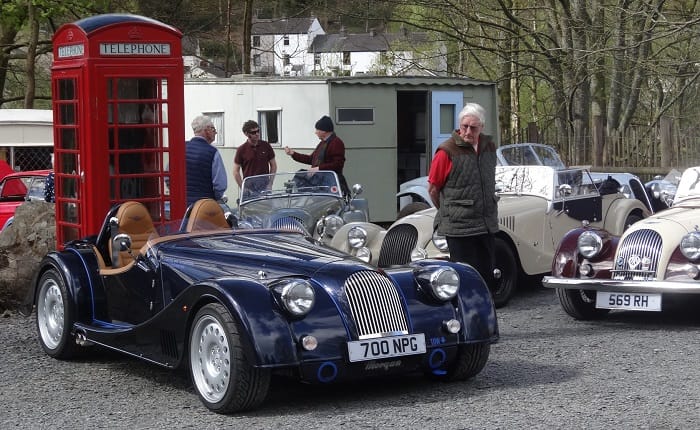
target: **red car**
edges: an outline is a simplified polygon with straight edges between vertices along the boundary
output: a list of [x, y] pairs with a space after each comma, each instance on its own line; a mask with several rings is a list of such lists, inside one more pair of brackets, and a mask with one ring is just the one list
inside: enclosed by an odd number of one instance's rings
[[16, 208], [24, 202], [30, 200], [45, 200], [44, 189], [47, 176], [51, 173], [51, 170], [33, 170], [13, 173], [6, 175], [0, 182], [0, 226], [2, 229], [12, 221]]

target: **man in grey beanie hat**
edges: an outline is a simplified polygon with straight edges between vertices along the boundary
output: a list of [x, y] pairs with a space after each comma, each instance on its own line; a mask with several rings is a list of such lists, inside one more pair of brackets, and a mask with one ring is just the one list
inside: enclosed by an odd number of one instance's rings
[[315, 124], [315, 134], [321, 140], [315, 149], [310, 155], [298, 153], [287, 146], [284, 149], [286, 154], [290, 156], [296, 161], [305, 164], [312, 165], [308, 172], [315, 172], [319, 170], [330, 170], [335, 171], [338, 176], [343, 193], [347, 194], [349, 190], [347, 183], [342, 172], [345, 161], [345, 150], [344, 143], [334, 132], [334, 127], [332, 119], [328, 116], [323, 115]]

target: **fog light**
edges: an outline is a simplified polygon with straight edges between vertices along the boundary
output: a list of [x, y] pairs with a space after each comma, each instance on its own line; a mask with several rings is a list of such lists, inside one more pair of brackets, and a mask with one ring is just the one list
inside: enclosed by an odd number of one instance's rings
[[695, 280], [697, 280], [700, 276], [700, 270], [697, 265], [689, 264], [683, 267], [687, 275], [691, 278]]
[[593, 272], [592, 266], [588, 263], [582, 263], [580, 266], [579, 271], [582, 276], [592, 276]]
[[303, 348], [304, 349], [308, 351], [312, 351], [316, 349], [318, 345], [317, 339], [313, 336], [307, 335], [308, 336], [303, 336], [301, 339], [301, 344]]
[[443, 324], [446, 331], [452, 334], [454, 334], [458, 333], [461, 329], [461, 324], [458, 320], [454, 319], [450, 319], [452, 320], [445, 321]]

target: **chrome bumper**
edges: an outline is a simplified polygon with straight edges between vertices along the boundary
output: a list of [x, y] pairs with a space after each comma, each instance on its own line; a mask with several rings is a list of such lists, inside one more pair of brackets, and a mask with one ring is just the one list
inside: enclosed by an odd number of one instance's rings
[[636, 281], [600, 279], [560, 278], [549, 276], [545, 276], [542, 281], [542, 285], [547, 288], [566, 289], [589, 290], [611, 292], [638, 293], [669, 293], [700, 294], [700, 281], [692, 282], [650, 281]]

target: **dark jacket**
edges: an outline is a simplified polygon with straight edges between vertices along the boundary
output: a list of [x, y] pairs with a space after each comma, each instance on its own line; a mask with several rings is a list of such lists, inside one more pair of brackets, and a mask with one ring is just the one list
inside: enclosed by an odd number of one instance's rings
[[310, 155], [302, 154], [295, 152], [291, 155], [293, 159], [301, 163], [308, 164], [312, 167], [318, 166], [320, 170], [331, 170], [336, 172], [344, 195], [349, 193], [347, 182], [343, 174], [343, 169], [345, 161], [345, 151], [344, 142], [334, 133], [325, 141], [321, 141]]
[[187, 204], [188, 206], [200, 199], [205, 198], [215, 198], [212, 182], [212, 170], [213, 160], [217, 149], [211, 145], [202, 137], [196, 136], [186, 143], [186, 180]]
[[465, 143], [455, 131], [452, 136], [437, 148], [446, 152], [452, 162], [452, 166], [444, 186], [440, 192], [440, 205], [435, 220], [435, 226], [442, 235], [459, 237], [498, 232], [497, 198], [495, 192], [496, 147], [491, 137], [487, 135], [480, 135], [478, 147], [478, 156], [471, 144]]

